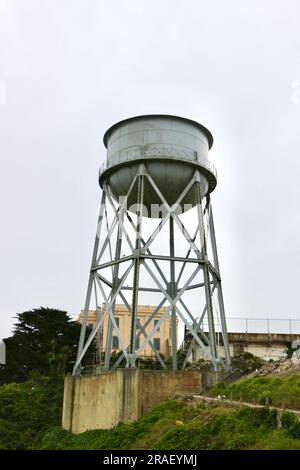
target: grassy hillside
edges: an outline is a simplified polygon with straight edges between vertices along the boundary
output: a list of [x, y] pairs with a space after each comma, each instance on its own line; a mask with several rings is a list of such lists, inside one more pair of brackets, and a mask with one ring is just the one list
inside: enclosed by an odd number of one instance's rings
[[[36, 377], [26, 383], [18, 384], [10, 384], [0, 387], [0, 449], [164, 449], [300, 449], [300, 426], [294, 415], [286, 413], [283, 420], [283, 428], [278, 429], [276, 413], [267, 409], [227, 408], [217, 405], [196, 405], [189, 402], [172, 400], [162, 403], [136, 422], [131, 424], [121, 424], [110, 430], [95, 430], [76, 435], [64, 431], [60, 428], [63, 387], [62, 379]], [[232, 385], [240, 386], [241, 382]]]
[[263, 404], [268, 400], [270, 404], [281, 407], [284, 403], [286, 407], [294, 409], [300, 409], [300, 375], [292, 375], [288, 376], [277, 376], [255, 377], [246, 379], [242, 379], [236, 382], [230, 384], [220, 383], [209, 391], [210, 396], [224, 395], [228, 398], [245, 401], [253, 402]]
[[171, 400], [159, 405], [145, 416], [131, 424], [121, 424], [111, 430], [100, 430], [88, 431], [78, 435], [73, 435], [58, 428], [46, 433], [41, 442], [41, 449], [160, 449], [190, 449], [194, 450], [211, 449], [300, 449], [300, 439], [291, 438], [288, 429], [277, 429], [277, 420], [276, 413], [265, 409], [253, 409], [247, 408], [237, 409], [214, 406], [205, 407], [201, 406], [195, 406]]

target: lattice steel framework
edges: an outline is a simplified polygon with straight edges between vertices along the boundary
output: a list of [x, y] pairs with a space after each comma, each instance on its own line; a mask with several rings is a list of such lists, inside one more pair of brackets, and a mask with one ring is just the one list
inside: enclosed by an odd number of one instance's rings
[[[214, 370], [230, 369], [230, 359], [220, 273], [210, 195], [203, 196], [200, 174], [198, 169], [175, 203], [171, 207], [142, 162], [141, 163], [126, 196], [116, 203], [108, 185], [104, 182], [96, 235], [93, 253], [76, 363], [73, 373], [78, 375], [81, 371], [81, 362], [92, 341], [97, 337], [101, 355], [102, 347], [100, 343], [104, 340], [105, 347], [104, 370], [118, 367], [123, 359], [128, 367], [135, 367], [138, 356], [142, 355], [148, 344], [162, 367], [167, 368], [166, 360], [154, 346], [154, 336], [167, 317], [171, 317], [172, 361], [172, 369], [177, 371], [177, 318], [182, 321], [193, 337], [181, 368], [185, 368], [195, 344], [202, 349], [206, 358], [212, 362]], [[143, 233], [143, 205], [145, 182], [151, 185], [159, 197], [164, 208], [164, 213], [151, 234], [145, 239]], [[179, 208], [185, 196], [190, 190], [195, 191], [196, 211], [197, 215], [194, 221], [194, 233], [191, 235], [182, 220]], [[131, 317], [130, 341], [126, 341], [116, 321], [115, 314], [115, 306], [118, 298], [125, 305]], [[139, 295], [144, 292], [160, 296], [156, 306], [143, 325], [138, 317]], [[168, 230], [169, 246], [166, 254], [158, 254], [152, 251], [152, 246], [163, 237], [165, 242], [164, 230]], [[93, 301], [95, 306], [94, 310], [98, 313], [97, 320], [90, 335], [86, 338], [87, 317]], [[116, 362], [111, 366], [110, 360], [113, 333], [118, 337], [121, 354]], [[138, 197], [135, 214], [127, 210], [127, 199], [133, 189], [137, 191]], [[186, 300], [193, 289], [202, 293], [196, 308], [188, 307]], [[179, 232], [186, 247], [186, 256], [176, 256], [176, 248]], [[99, 333], [106, 315], [108, 319], [107, 337], [101, 340]], [[218, 341], [221, 334], [224, 347], [224, 357], [220, 357]], [[154, 324], [153, 320], [163, 305], [167, 307], [164, 312]], [[204, 331], [203, 325], [204, 321], [208, 323], [208, 332]], [[126, 245], [127, 255], [122, 254]], [[173, 235], [176, 228], [177, 236]]]

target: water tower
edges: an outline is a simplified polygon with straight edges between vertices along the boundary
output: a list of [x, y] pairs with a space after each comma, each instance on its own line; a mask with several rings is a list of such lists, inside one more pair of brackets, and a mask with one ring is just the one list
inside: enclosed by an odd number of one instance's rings
[[[107, 149], [107, 160], [100, 168], [99, 181], [102, 191], [100, 210], [91, 266], [77, 359], [74, 369], [74, 375], [80, 373], [82, 360], [91, 342], [98, 338], [98, 344], [105, 344], [105, 357], [101, 365], [102, 369], [116, 368], [123, 361], [127, 367], [136, 367], [138, 359], [149, 345], [163, 368], [167, 367], [166, 360], [155, 346], [154, 338], [165, 320], [169, 317], [171, 342], [170, 346], [173, 371], [178, 369], [178, 342], [176, 326], [178, 322], [190, 333], [191, 339], [185, 359], [179, 366], [184, 369], [196, 344], [203, 352], [203, 356], [212, 362], [214, 370], [230, 368], [230, 359], [222, 291], [210, 194], [215, 189], [217, 182], [216, 170], [209, 160], [208, 154], [213, 142], [212, 134], [202, 125], [189, 119], [168, 115], [145, 115], [130, 118], [117, 123], [108, 129], [104, 136], [104, 144]], [[130, 314], [130, 337], [126, 339], [116, 321], [115, 306], [117, 302], [124, 303]], [[137, 313], [141, 297], [146, 296], [155, 307], [143, 325], [139, 319]], [[112, 366], [110, 359], [113, 334], [117, 336], [121, 353]], [[90, 335], [86, 337], [89, 310], [97, 311], [97, 320]], [[105, 317], [108, 325], [105, 338], [101, 337], [100, 333]], [[162, 306], [166, 307], [158, 321], [152, 321]]]

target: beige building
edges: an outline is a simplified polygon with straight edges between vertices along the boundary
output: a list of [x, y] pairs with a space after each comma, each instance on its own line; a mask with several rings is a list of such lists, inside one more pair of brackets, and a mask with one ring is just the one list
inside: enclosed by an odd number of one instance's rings
[[[171, 318], [169, 314], [154, 335], [152, 340], [155, 348], [166, 357], [171, 356]], [[130, 342], [131, 318], [130, 313], [124, 304], [116, 304], [115, 311], [115, 316], [116, 322], [122, 334], [126, 347]], [[147, 305], [138, 305], [138, 318], [143, 326], [156, 307]], [[145, 330], [147, 335], [148, 335], [155, 325], [166, 311], [166, 307], [162, 307], [148, 325]], [[103, 339], [102, 342], [102, 351], [105, 352], [105, 343], [107, 335], [108, 321], [108, 315], [105, 315], [101, 329], [100, 334]], [[111, 351], [119, 352], [120, 348], [119, 339], [115, 331], [113, 331], [112, 344]], [[91, 327], [94, 325], [97, 319], [97, 311], [90, 310], [88, 314], [88, 323]], [[146, 349], [142, 352], [141, 356], [155, 356], [151, 348], [148, 343]], [[142, 334], [141, 334], [136, 344], [137, 350], [146, 337]], [[80, 323], [82, 322], [83, 310], [81, 310], [78, 320]], [[177, 319], [176, 329], [178, 332], [178, 321]]]

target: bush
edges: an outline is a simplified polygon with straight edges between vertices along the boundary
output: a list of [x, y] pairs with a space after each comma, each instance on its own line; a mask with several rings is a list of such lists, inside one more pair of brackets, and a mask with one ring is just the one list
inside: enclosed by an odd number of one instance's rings
[[239, 377], [252, 372], [257, 369], [261, 368], [264, 363], [262, 359], [256, 356], [249, 352], [243, 352], [232, 357], [232, 362], [231, 362], [233, 377]]
[[286, 429], [287, 431], [288, 436], [289, 436], [295, 439], [300, 439], [300, 423], [296, 416], [293, 413], [289, 412], [284, 412], [282, 415], [281, 421], [282, 427]]
[[60, 425], [61, 421], [61, 416], [63, 396], [63, 380], [58, 378], [48, 378], [37, 375], [29, 381], [19, 384], [13, 383], [7, 384], [0, 387], [0, 449], [32, 449], [37, 446], [45, 432], [54, 426]]

